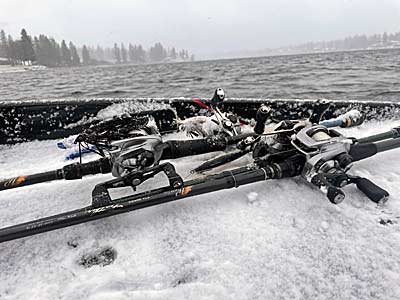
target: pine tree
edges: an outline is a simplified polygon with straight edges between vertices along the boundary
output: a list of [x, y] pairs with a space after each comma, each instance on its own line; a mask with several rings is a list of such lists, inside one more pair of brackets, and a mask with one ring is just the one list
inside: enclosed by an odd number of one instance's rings
[[150, 48], [150, 52], [149, 55], [151, 60], [157, 62], [161, 61], [165, 59], [167, 55], [166, 51], [163, 47], [161, 43], [160, 44], [159, 42], [154, 45], [155, 46]]
[[170, 52], [170, 56], [172, 60], [176, 60], [177, 56], [177, 54], [175, 48], [173, 47]]
[[90, 59], [90, 64], [93, 64], [93, 61], [96, 60], [97, 60], [96, 51], [94, 47], [88, 46], [87, 47], [89, 53]]
[[103, 48], [102, 48], [98, 45], [96, 49], [96, 58], [100, 61], [104, 61], [105, 59], [105, 54]]
[[11, 35], [8, 35], [7, 41], [9, 52], [9, 59], [11, 64], [14, 65], [16, 64], [17, 60], [17, 51], [16, 44], [13, 39]]
[[0, 33], [0, 57], [2, 58], [6, 58], [10, 61], [9, 52], [7, 40], [6, 34], [4, 30], [1, 30]]
[[47, 55], [49, 51], [47, 50], [50, 48], [50, 44], [47, 38], [43, 35], [39, 35], [39, 38], [35, 37], [34, 40], [34, 48], [37, 61], [39, 65], [50, 66], [47, 60], [48, 56]]
[[138, 45], [137, 50], [137, 58], [139, 63], [144, 63], [146, 60], [146, 52], [143, 48], [142, 45]]
[[35, 38], [35, 53], [37, 58], [37, 62], [41, 65], [43, 65], [49, 67], [54, 67], [58, 66], [58, 56], [56, 53], [55, 45], [51, 42], [47, 36], [43, 35], [39, 35], [39, 38]]
[[89, 65], [90, 63], [90, 55], [87, 47], [86, 46], [85, 44], [82, 49], [82, 61], [83, 65]]
[[57, 42], [54, 38], [49, 38], [50, 44], [50, 60], [54, 67], [55, 66], [62, 66], [61, 49], [60, 45]]
[[130, 62], [135, 62], [135, 51], [136, 45], [135, 47], [131, 45], [133, 44], [129, 43], [128, 48], [128, 58]]
[[35, 55], [32, 42], [31, 37], [27, 35], [26, 29], [22, 29], [21, 32], [21, 39], [18, 44], [20, 55], [20, 57], [21, 61], [26, 62], [31, 62], [35, 61]]
[[146, 53], [141, 45], [136, 46], [138, 45], [132, 46], [130, 43], [129, 46], [129, 60], [135, 63], [141, 63], [145, 62]]
[[69, 43], [69, 47], [71, 54], [71, 59], [72, 57], [71, 65], [74, 66], [79, 66], [80, 64], [80, 58], [77, 52], [77, 50], [75, 46], [72, 42]]
[[62, 65], [67, 66], [71, 66], [72, 64], [72, 58], [71, 53], [66, 44], [65, 40], [62, 40], [61, 45], [61, 57]]
[[185, 59], [185, 51], [183, 50], [182, 49], [179, 53], [179, 57], [183, 60]]
[[123, 43], [121, 43], [121, 55], [122, 61], [123, 63], [127, 63], [127, 51]]
[[117, 44], [115, 42], [114, 47], [114, 57], [119, 65], [121, 62], [121, 52]]
[[388, 42], [388, 35], [385, 31], [384, 34], [382, 36], [382, 43], [385, 44]]

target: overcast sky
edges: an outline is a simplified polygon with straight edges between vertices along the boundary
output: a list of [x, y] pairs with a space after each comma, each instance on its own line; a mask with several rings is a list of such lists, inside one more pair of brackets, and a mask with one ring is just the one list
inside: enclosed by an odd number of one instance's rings
[[71, 40], [80, 45], [84, 44], [109, 46], [116, 42], [125, 42], [140, 43], [147, 48], [159, 40], [164, 45], [188, 49], [199, 56], [206, 56], [230, 51], [253, 50], [325, 39], [329, 40], [359, 33], [375, 33], [400, 31], [400, 0], [192, 0], [44, 0], [0, 0], [0, 27], [13, 35], [17, 35], [23, 26], [32, 35], [43, 33], [53, 36], [57, 39]]

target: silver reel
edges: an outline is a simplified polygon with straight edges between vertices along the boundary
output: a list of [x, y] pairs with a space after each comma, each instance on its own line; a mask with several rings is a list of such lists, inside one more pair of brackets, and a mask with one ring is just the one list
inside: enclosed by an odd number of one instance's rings
[[346, 173], [352, 166], [352, 160], [348, 153], [351, 145], [351, 141], [333, 130], [320, 125], [304, 127], [296, 134], [292, 136], [292, 144], [300, 153], [304, 154], [306, 158], [306, 162], [301, 175], [309, 182], [317, 186], [325, 194], [332, 203], [337, 204], [344, 200], [345, 195], [340, 188], [349, 183], [348, 177]]
[[163, 145], [162, 139], [154, 120], [150, 120], [144, 129], [136, 130], [130, 133], [134, 137], [112, 142], [109, 152], [111, 157], [112, 165], [112, 175], [116, 177], [121, 177], [132, 171], [139, 170], [153, 166], [158, 165], [163, 151], [162, 145]]

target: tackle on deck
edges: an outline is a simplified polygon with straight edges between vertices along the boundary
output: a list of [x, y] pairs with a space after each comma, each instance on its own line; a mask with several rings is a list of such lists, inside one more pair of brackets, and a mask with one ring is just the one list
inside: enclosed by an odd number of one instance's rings
[[[186, 131], [187, 136], [196, 138], [183, 140], [165, 140], [150, 113], [115, 119], [115, 123], [109, 122], [100, 122], [86, 128], [74, 139], [80, 149], [90, 149], [102, 158], [85, 163], [74, 163], [53, 171], [7, 179], [0, 182], [0, 190], [4, 190], [49, 181], [61, 179], [74, 180], [90, 174], [111, 173], [115, 178], [96, 185], [92, 193], [92, 204], [84, 208], [37, 220], [0, 229], [0, 242], [11, 240], [118, 214], [184, 198], [261, 181], [288, 177], [301, 176], [306, 182], [322, 191], [332, 204], [340, 204], [345, 198], [344, 187], [349, 184], [354, 184], [374, 203], [383, 203], [388, 199], [389, 193], [368, 179], [349, 174], [355, 162], [400, 147], [400, 127], [372, 136], [360, 138], [345, 136], [334, 128], [357, 126], [363, 123], [365, 116], [356, 110], [350, 110], [335, 118], [324, 119], [331, 104], [325, 101], [315, 102], [308, 116], [302, 119], [281, 119], [278, 112], [268, 105], [260, 105], [254, 119], [246, 119], [223, 111], [221, 107], [225, 99], [225, 92], [221, 89], [216, 89], [202, 123], [197, 118], [192, 121], [201, 123], [188, 127], [189, 119], [185, 120], [186, 126], [176, 126]], [[166, 161], [181, 157], [207, 153], [225, 150], [227, 152], [194, 168], [192, 174], [202, 173], [221, 166], [227, 166], [229, 170], [185, 181], [177, 172], [172, 162]], [[169, 182], [167, 186], [117, 199], [112, 199], [109, 193], [110, 188], [130, 187], [134, 190], [146, 180], [151, 180], [157, 173], [164, 173]], [[253, 162], [237, 169], [229, 169], [229, 163], [246, 155], [250, 156]], [[212, 126], [206, 130], [202, 126], [208, 121]], [[183, 124], [180, 120], [176, 119], [177, 123]], [[247, 130], [242, 126], [247, 123]]]

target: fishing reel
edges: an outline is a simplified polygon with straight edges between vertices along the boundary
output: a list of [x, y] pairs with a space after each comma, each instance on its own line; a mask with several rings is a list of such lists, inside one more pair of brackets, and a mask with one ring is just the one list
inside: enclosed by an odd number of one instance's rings
[[183, 179], [177, 174], [173, 165], [169, 163], [160, 163], [165, 148], [168, 147], [166, 143], [163, 143], [161, 136], [158, 132], [157, 127], [146, 130], [142, 129], [133, 133], [135, 136], [125, 139], [111, 142], [107, 149], [110, 157], [111, 165], [111, 174], [117, 178], [96, 185], [92, 193], [92, 206], [99, 207], [112, 204], [112, 201], [108, 191], [110, 189], [124, 187], [130, 187], [135, 191], [137, 186], [161, 172], [167, 176], [171, 187], [176, 188], [181, 187], [183, 183]]
[[347, 174], [352, 166], [353, 158], [350, 154], [351, 148], [353, 141], [343, 136], [335, 130], [327, 128], [321, 125], [316, 125], [301, 129], [298, 133], [292, 135], [291, 145], [306, 158], [305, 164], [301, 174], [306, 180], [319, 188], [327, 197], [331, 203], [336, 204], [340, 203], [346, 198], [342, 188], [347, 185], [353, 183], [370, 199], [376, 203], [381, 203], [387, 200], [389, 193], [367, 179]]
[[266, 131], [265, 125], [271, 118], [272, 109], [266, 105], [262, 105], [257, 112], [256, 117], [256, 124], [253, 131], [259, 136], [253, 138], [254, 140], [254, 145], [252, 151], [253, 158], [258, 166], [265, 166], [274, 163], [278, 163], [292, 156], [294, 152], [291, 143], [291, 135], [299, 131], [306, 126], [311, 126], [311, 122], [307, 120], [284, 120], [280, 121]]
[[225, 99], [225, 91], [221, 88], [217, 88], [210, 102], [209, 110], [209, 114], [205, 116], [198, 116], [186, 119], [187, 120], [182, 121], [179, 127], [180, 130], [186, 132], [187, 135], [193, 138], [209, 137], [215, 135], [224, 135], [228, 137], [236, 136], [241, 133], [241, 129], [239, 120], [237, 116], [230, 113], [222, 112], [219, 107]]
[[[256, 122], [254, 128], [254, 133], [250, 134], [237, 135], [233, 138], [240, 138], [235, 147], [240, 151], [235, 151], [206, 162], [192, 170], [194, 172], [202, 172], [235, 160], [245, 155], [250, 152], [252, 152], [255, 164], [261, 167], [265, 167], [271, 164], [280, 163], [289, 158], [297, 152], [293, 150], [290, 137], [292, 133], [298, 131], [306, 126], [313, 124], [307, 120], [285, 120], [279, 122], [267, 132], [264, 125], [269, 121], [273, 121], [271, 116], [272, 110], [270, 106], [262, 105], [258, 110], [256, 116]], [[315, 111], [312, 114], [314, 118], [319, 120], [322, 115], [329, 105], [328, 103], [321, 103], [317, 102]]]
[[215, 108], [215, 110], [214, 114], [210, 117], [210, 121], [217, 125], [218, 129], [213, 131], [213, 135], [217, 134], [221, 134], [232, 137], [237, 135], [241, 133], [241, 128], [238, 119], [234, 114], [230, 114], [226, 113], [220, 111], [219, 108]]
[[121, 177], [131, 172], [151, 167], [159, 164], [163, 151], [164, 145], [160, 135], [145, 135], [113, 142], [112, 143], [113, 150], [109, 151], [112, 164], [112, 168], [111, 172], [114, 177]]
[[129, 113], [125, 113], [106, 120], [98, 120], [93, 122], [88, 126], [84, 128], [82, 133], [80, 136], [80, 141], [96, 143], [96, 141], [108, 141], [119, 140], [138, 135], [148, 134], [152, 134], [159, 131], [158, 130], [156, 123], [152, 116], [145, 115], [141, 116], [136, 113], [133, 114]]
[[79, 157], [81, 158], [83, 149], [87, 152], [93, 152], [105, 158], [106, 153], [114, 152], [113, 153], [117, 152], [120, 147], [119, 141], [125, 141], [137, 137], [152, 135], [159, 135], [159, 131], [156, 122], [152, 116], [133, 116], [128, 113], [118, 116], [117, 116], [110, 120], [99, 121], [84, 129], [83, 132], [75, 137], [73, 143], [79, 145]]
[[109, 131], [104, 132], [97, 130], [94, 133], [93, 128], [89, 131], [86, 131], [77, 137], [75, 141], [77, 143], [85, 149], [89, 145], [93, 145], [97, 148], [92, 151], [104, 157], [108, 154], [112, 165], [112, 175], [115, 177], [121, 177], [132, 171], [145, 169], [158, 164], [162, 155], [163, 147], [162, 139], [155, 122], [153, 118], [146, 117], [146, 122], [139, 127], [129, 129], [122, 125], [123, 133], [118, 126], [112, 130], [115, 134], [125, 137], [121, 139], [111, 140], [108, 138], [103, 138], [104, 135], [108, 137]]

